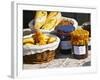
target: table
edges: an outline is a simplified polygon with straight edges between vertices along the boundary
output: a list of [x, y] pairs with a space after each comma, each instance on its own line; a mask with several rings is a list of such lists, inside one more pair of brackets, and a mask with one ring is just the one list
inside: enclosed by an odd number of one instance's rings
[[71, 54], [66, 55], [59, 53], [57, 58], [47, 63], [37, 64], [23, 64], [23, 68], [26, 69], [36, 69], [49, 68], [58, 68], [62, 67], [60, 68], [74, 67], [88, 66], [91, 66], [91, 51], [88, 51], [88, 53], [89, 53], [87, 58], [78, 60], [78, 59], [73, 58], [71, 55]]

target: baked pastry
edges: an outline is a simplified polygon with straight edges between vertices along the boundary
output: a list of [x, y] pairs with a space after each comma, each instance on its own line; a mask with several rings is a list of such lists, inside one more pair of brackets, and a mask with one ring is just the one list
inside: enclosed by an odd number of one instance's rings
[[23, 45], [28, 46], [32, 46], [34, 44], [30, 43], [26, 43]]
[[57, 11], [53, 12], [50, 12], [48, 16], [48, 19], [50, 19], [54, 17], [56, 20], [55, 26], [56, 26], [60, 23], [61, 19], [62, 15], [61, 17], [61, 12], [55, 12]]
[[42, 29], [49, 30], [56, 27], [59, 23], [61, 20], [61, 13], [59, 12], [50, 12], [48, 15], [45, 23], [42, 27]]
[[33, 37], [24, 38], [23, 40], [23, 44], [27, 46], [36, 45], [45, 45], [51, 43], [52, 43], [57, 40], [56, 39], [55, 37], [48, 36], [48, 35], [43, 33], [39, 30], [35, 30], [35, 33], [31, 36]]
[[43, 26], [46, 20], [47, 16], [47, 12], [45, 11], [37, 11], [36, 13], [35, 20], [35, 24], [33, 28], [34, 28], [37, 29], [35, 28], [39, 29]]
[[32, 37], [27, 38], [23, 39], [23, 44], [30, 43], [34, 44], [34, 41]]
[[50, 37], [49, 36], [48, 43], [51, 43], [57, 40], [56, 39], [55, 37]]
[[47, 44], [47, 39], [50, 38], [41, 32], [42, 31], [37, 30], [35, 33], [34, 39], [36, 44], [43, 45]]

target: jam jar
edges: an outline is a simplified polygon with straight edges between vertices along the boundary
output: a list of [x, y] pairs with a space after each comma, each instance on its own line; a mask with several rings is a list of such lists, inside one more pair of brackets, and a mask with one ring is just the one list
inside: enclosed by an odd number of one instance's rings
[[82, 24], [82, 27], [85, 31], [86, 29], [89, 33], [89, 40], [90, 38], [88, 46], [88, 50], [91, 50], [91, 26], [90, 22], [86, 22]]
[[72, 47], [73, 57], [79, 59], [83, 59], [88, 57], [88, 44], [89, 36], [89, 32], [85, 30], [84, 30], [81, 28], [80, 28], [76, 30], [71, 33], [71, 39]]
[[57, 30], [57, 34], [58, 36], [61, 40], [59, 47], [60, 52], [63, 54], [70, 54], [72, 51], [71, 38], [71, 37], [70, 33], [75, 30], [75, 27], [71, 25], [67, 26], [63, 25], [64, 26], [58, 26], [56, 30]]

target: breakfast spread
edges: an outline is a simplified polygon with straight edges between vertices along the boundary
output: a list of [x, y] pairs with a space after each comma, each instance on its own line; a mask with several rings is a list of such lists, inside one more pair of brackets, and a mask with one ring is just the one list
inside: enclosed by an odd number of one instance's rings
[[[87, 57], [88, 55], [88, 50], [89, 36], [89, 32], [86, 30], [78, 27], [78, 24], [76, 20], [71, 18], [63, 17], [61, 14], [61, 12], [53, 11], [49, 12], [45, 11], [36, 11], [35, 18], [33, 22], [35, 23], [33, 25], [33, 23], [29, 25], [32, 29], [30, 30], [35, 30], [28, 36], [24, 36], [23, 39], [23, 49], [24, 53], [23, 62], [26, 63], [41, 63], [48, 62], [54, 59], [56, 54], [57, 54], [56, 51], [57, 50], [61, 53], [68, 54], [72, 54], [74, 58], [79, 59], [83, 59]], [[48, 31], [55, 31], [55, 34], [54, 34]], [[48, 32], [46, 32], [42, 31], [45, 30]]]

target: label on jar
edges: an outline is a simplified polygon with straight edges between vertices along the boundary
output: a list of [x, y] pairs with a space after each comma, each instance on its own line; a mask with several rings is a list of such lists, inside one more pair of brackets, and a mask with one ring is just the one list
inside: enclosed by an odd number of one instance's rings
[[82, 55], [86, 54], [86, 46], [74, 46], [74, 54], [78, 55]]
[[61, 49], [68, 50], [66, 49], [71, 49], [72, 47], [71, 42], [69, 41], [61, 41]]

